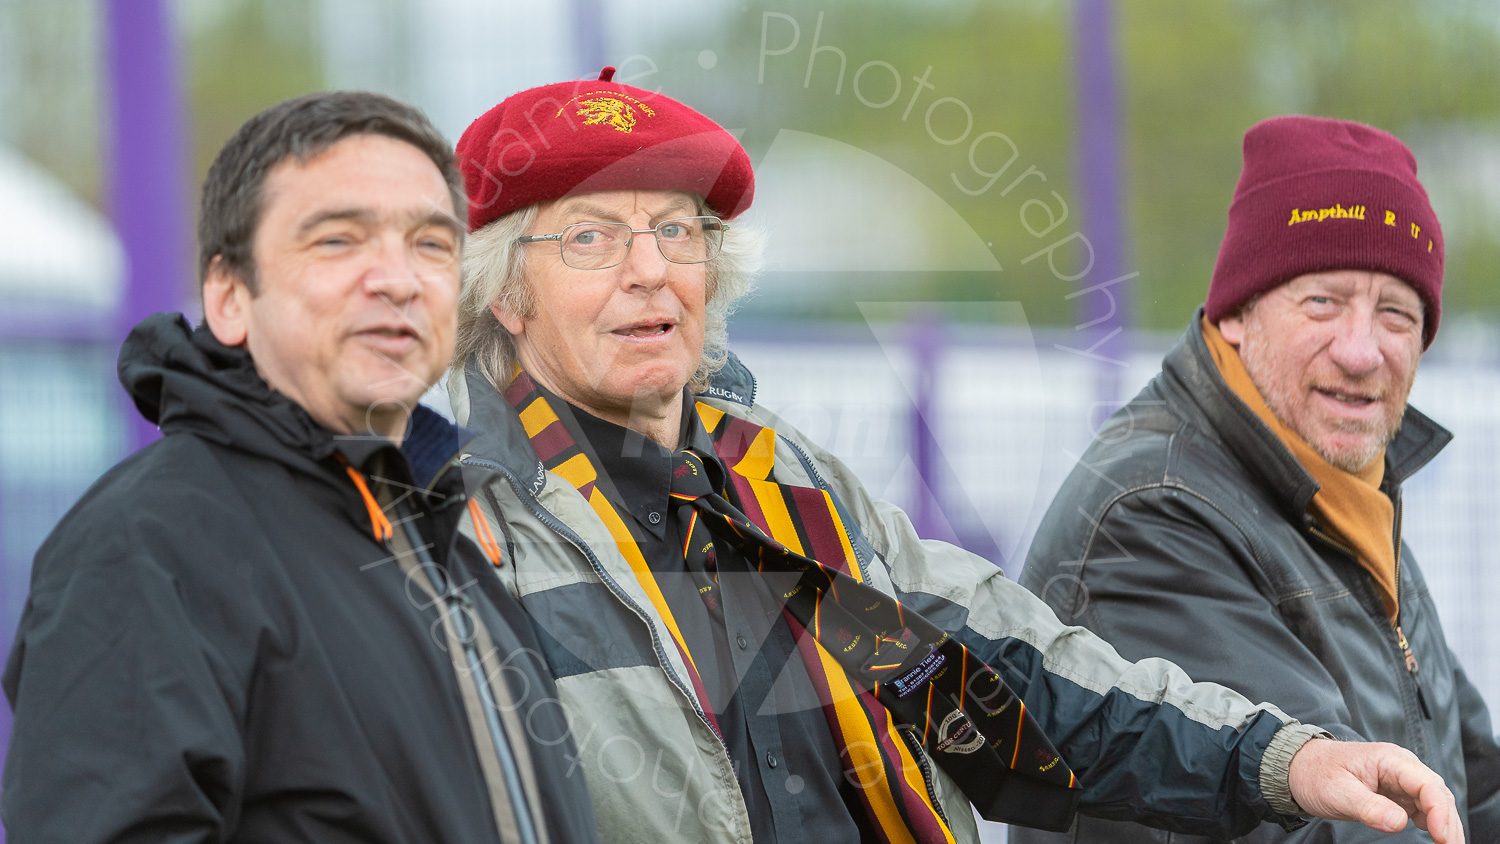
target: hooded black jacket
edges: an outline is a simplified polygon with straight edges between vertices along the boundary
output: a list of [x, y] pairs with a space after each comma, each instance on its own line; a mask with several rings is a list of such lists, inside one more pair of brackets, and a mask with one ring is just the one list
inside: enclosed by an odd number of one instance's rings
[[[1370, 576], [1346, 550], [1321, 536], [1306, 508], [1319, 486], [1275, 435], [1223, 380], [1201, 334], [1201, 309], [1152, 382], [1104, 426], [1054, 499], [1033, 541], [1021, 582], [1051, 604], [1062, 620], [1087, 627], [1110, 641], [1126, 659], [1167, 658], [1200, 680], [1217, 682], [1339, 735], [1402, 744], [1443, 777], [1456, 797], [1471, 843], [1500, 843], [1500, 754], [1486, 706], [1447, 646], [1438, 614], [1412, 550], [1400, 541], [1401, 483], [1435, 456], [1452, 435], [1409, 406], [1399, 432], [1387, 448], [1383, 488], [1396, 504], [1401, 629], [1408, 638], [1418, 671], [1409, 671], [1401, 643]], [[1238, 842], [1320, 844], [1427, 842], [1432, 838], [1414, 826], [1390, 836], [1352, 822], [1315, 821], [1292, 833], [1264, 824]], [[1083, 818], [1065, 835], [1013, 829], [1011, 844], [1131, 844], [1210, 841], [1111, 821]]]
[[[16, 715], [0, 804], [11, 840], [21, 842], [398, 842], [593, 841], [594, 825], [581, 777], [568, 777], [573, 744], [529, 623], [492, 573], [491, 563], [457, 528], [468, 511], [454, 457], [462, 431], [424, 408], [414, 415], [403, 450], [380, 437], [336, 437], [260, 380], [246, 351], [222, 346], [205, 328], [194, 332], [180, 316], [158, 314], [136, 327], [121, 350], [120, 377], [138, 407], [166, 436], [105, 473], [57, 526], [35, 557], [30, 594], [2, 680]], [[506, 704], [491, 708], [493, 729], [464, 700], [482, 685], [467, 678], [449, 632], [466, 624], [493, 645], [478, 654], [484, 690]], [[395, 527], [394, 541], [377, 542], [365, 500], [340, 458], [361, 472]]]

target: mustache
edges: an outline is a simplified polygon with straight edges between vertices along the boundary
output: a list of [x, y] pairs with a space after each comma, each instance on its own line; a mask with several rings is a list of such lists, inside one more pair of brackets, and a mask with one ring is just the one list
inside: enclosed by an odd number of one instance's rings
[[[1384, 368], [1361, 375], [1352, 375], [1333, 365], [1313, 366], [1306, 376], [1305, 385], [1314, 390], [1374, 401], [1382, 401], [1402, 394], [1403, 385], [1395, 374]], [[1416, 376], [1414, 370], [1410, 376]]]

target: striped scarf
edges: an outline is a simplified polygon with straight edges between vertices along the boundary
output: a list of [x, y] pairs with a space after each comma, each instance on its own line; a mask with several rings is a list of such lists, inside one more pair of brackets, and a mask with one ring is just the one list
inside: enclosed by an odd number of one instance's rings
[[[884, 842], [953, 842], [953, 837], [907, 738], [876, 692], [851, 679], [844, 666], [826, 649], [827, 635], [810, 635], [789, 611], [784, 614], [817, 693], [850, 782], [855, 783], [872, 827]], [[863, 577], [845, 527], [831, 496], [825, 490], [779, 484], [771, 479], [775, 461], [775, 432], [698, 402], [695, 408], [727, 473], [728, 495], [750, 523], [791, 551], [862, 583]], [[606, 526], [659, 615], [680, 654], [705, 716], [719, 730], [690, 650], [629, 525], [597, 485], [598, 470], [558, 418], [547, 399], [526, 373], [519, 373], [504, 395], [517, 412], [543, 466], [575, 487]], [[1053, 773], [1065, 776], [1063, 787], [1071, 791], [1075, 781], [1063, 764]], [[958, 659], [968, 660], [968, 653], [954, 642], [949, 647]], [[969, 668], [963, 667], [960, 676], [969, 677]]]

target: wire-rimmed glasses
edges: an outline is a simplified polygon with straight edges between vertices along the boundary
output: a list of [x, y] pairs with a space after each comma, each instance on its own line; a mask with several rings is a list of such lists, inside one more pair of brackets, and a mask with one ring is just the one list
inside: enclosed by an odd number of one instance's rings
[[715, 216], [697, 216], [664, 220], [651, 229], [635, 230], [625, 223], [582, 222], [566, 226], [557, 234], [524, 236], [517, 239], [520, 244], [551, 241], [558, 242], [564, 263], [570, 267], [587, 270], [610, 268], [624, 262], [636, 234], [652, 234], [664, 259], [672, 263], [689, 264], [708, 262], [716, 257], [721, 249], [724, 233], [730, 226]]

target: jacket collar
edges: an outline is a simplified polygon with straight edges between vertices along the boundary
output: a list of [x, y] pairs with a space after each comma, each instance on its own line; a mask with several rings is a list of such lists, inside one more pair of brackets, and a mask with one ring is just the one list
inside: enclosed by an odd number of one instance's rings
[[[1279, 492], [1296, 516], [1301, 517], [1319, 486], [1279, 439], [1235, 393], [1224, 380], [1212, 358], [1201, 329], [1204, 310], [1200, 306], [1184, 334], [1164, 358], [1162, 374], [1158, 378], [1173, 405], [1190, 409], [1204, 428], [1214, 436], [1268, 489]], [[1434, 457], [1452, 438], [1452, 434], [1408, 403], [1399, 432], [1386, 449], [1386, 488], [1392, 491]]]
[[[205, 325], [194, 330], [180, 314], [158, 314], [141, 321], [122, 346], [118, 365], [119, 377], [141, 413], [169, 436], [187, 432], [224, 447], [266, 458], [309, 476], [324, 479], [353, 492], [348, 479], [334, 460], [335, 453], [372, 480], [379, 478], [420, 487], [441, 486], [450, 495], [459, 481], [457, 473], [438, 475], [469, 434], [420, 404], [413, 413], [400, 449], [389, 438], [373, 434], [338, 435], [318, 424], [300, 405], [270, 388], [258, 373], [247, 349], [221, 345]], [[365, 517], [365, 509], [351, 500], [349, 514], [358, 521]]]
[[754, 376], [733, 352], [727, 352], [727, 358], [723, 367], [712, 377], [709, 386], [698, 396], [733, 402], [748, 408], [753, 407], [757, 386]]
[[164, 435], [189, 432], [217, 444], [265, 457], [316, 475], [321, 464], [338, 452], [355, 467], [363, 467], [382, 449], [396, 449], [390, 439], [372, 434], [338, 435], [318, 424], [300, 405], [270, 388], [258, 373], [247, 348], [223, 346], [204, 323], [195, 330], [181, 314], [165, 313], [147, 317], [132, 330], [121, 348], [118, 365], [119, 379], [144, 417], [158, 424]]
[[158, 425], [165, 435], [188, 431], [215, 443], [280, 460], [321, 460], [330, 456], [336, 447], [332, 434], [318, 424], [298, 405], [270, 388], [257, 372], [247, 348], [223, 346], [205, 325], [194, 330], [181, 314], [153, 314], [134, 327], [120, 349], [118, 377], [144, 418]]
[[[465, 450], [467, 456], [498, 465], [536, 496], [545, 484], [545, 471], [535, 452], [515, 410], [479, 371], [470, 360], [460, 372], [455, 372], [449, 383], [450, 399], [457, 422], [475, 434]], [[725, 365], [711, 380], [709, 387], [698, 396], [736, 402], [746, 407], [753, 406], [756, 384], [753, 375], [733, 353], [729, 352]]]

